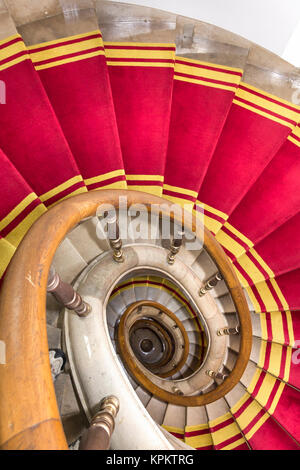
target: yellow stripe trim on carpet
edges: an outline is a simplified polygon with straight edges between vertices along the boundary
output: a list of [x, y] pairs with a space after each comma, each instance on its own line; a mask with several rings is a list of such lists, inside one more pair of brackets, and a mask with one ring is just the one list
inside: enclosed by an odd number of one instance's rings
[[222, 448], [221, 450], [232, 450], [246, 442], [245, 438], [243, 437], [240, 438], [240, 439]]
[[72, 178], [68, 180], [49, 191], [40, 196], [39, 197], [42, 202], [46, 201], [52, 197], [67, 189], [77, 182], [79, 182], [83, 181], [82, 177], [81, 175], [77, 175]]
[[[270, 111], [292, 120], [298, 123], [300, 119], [300, 106], [295, 105], [289, 101], [279, 98], [276, 96], [263, 91], [248, 84], [244, 82], [240, 82], [242, 87], [246, 88], [246, 90], [239, 88], [236, 93], [236, 96], [260, 107], [264, 108], [266, 112]], [[261, 97], [253, 93], [258, 93]], [[288, 109], [287, 106], [293, 109]]]
[[81, 187], [61, 198], [59, 200], [48, 206], [49, 209], [59, 203], [73, 196], [87, 192], [87, 188], [85, 187]]
[[[107, 65], [116, 66], [121, 66], [166, 67], [174, 68], [175, 60], [175, 44], [162, 44], [136, 43], [104, 42], [105, 52], [107, 60]], [[172, 62], [155, 62], [155, 60], [168, 60]], [[165, 48], [162, 50], [155, 50], [156, 47]], [[124, 59], [120, 61], [109, 60], [112, 59]], [[174, 50], [165, 50], [171, 46]], [[133, 61], [129, 59], [139, 59], [139, 61]], [[148, 61], [143, 62], [143, 58]], [[112, 45], [114, 48], [110, 48]], [[149, 49], [144, 49], [146, 47]]]
[[182, 435], [182, 437], [181, 438], [177, 437], [176, 438], [181, 440], [184, 441], [184, 429], [182, 428], [178, 428], [173, 426], [163, 425], [161, 426], [167, 431], [171, 433], [176, 433]]
[[215, 432], [212, 428], [218, 425], [223, 423], [228, 420], [233, 418], [231, 413], [229, 412], [211, 421], [209, 421], [209, 426], [212, 437], [212, 438], [214, 445], [218, 445], [227, 440], [239, 434], [240, 434], [240, 432], [235, 422], [233, 422], [216, 431]]
[[[216, 235], [222, 226], [222, 223], [205, 214], [204, 217], [204, 221], [205, 227], [209, 230], [215, 235]], [[196, 212], [196, 216], [199, 217], [198, 212]]]
[[[17, 42], [2, 49], [0, 49], [0, 61], [8, 59], [11, 57], [11, 60], [9, 60], [0, 66], [0, 71], [4, 70], [30, 58], [23, 40]], [[4, 45], [16, 39], [21, 38], [19, 34], [8, 37], [4, 40], [0, 41], [0, 45]], [[13, 58], [16, 54], [26, 51], [27, 52], [19, 57]]]
[[95, 188], [88, 191], [94, 191], [106, 189], [128, 189], [126, 182], [127, 181], [121, 180], [123, 181], [119, 181], [105, 185], [101, 186], [102, 187]]
[[[255, 286], [265, 306], [267, 311], [271, 312], [275, 311], [279, 311], [281, 309], [280, 305], [278, 305], [265, 281], [255, 284]], [[289, 307], [275, 279], [269, 279], [280, 300], [282, 305], [282, 310], [289, 310]], [[246, 286], [246, 290], [253, 304], [256, 311], [259, 312], [262, 310], [252, 290], [252, 286]]]
[[171, 63], [155, 62], [128, 62], [124, 61], [120, 62], [114, 62], [107, 60], [106, 62], [108, 66], [130, 66], [139, 67], [137, 66], [144, 67], [150, 67], [169, 68], [173, 68], [173, 66]]
[[248, 427], [248, 426], [256, 417], [260, 412], [262, 408], [261, 407], [252, 397], [251, 397], [249, 393], [247, 399], [251, 398], [251, 402], [241, 414], [237, 417], [236, 416], [236, 420], [241, 428], [243, 430]]
[[185, 431], [186, 433], [190, 432], [197, 431], [207, 430], [207, 433], [201, 434], [197, 436], [185, 436], [185, 443], [195, 448], [211, 446], [213, 444], [211, 435], [207, 424], [199, 424], [201, 425], [197, 425], [187, 426], [185, 427]]
[[1, 40], [0, 41], [0, 46], [5, 45], [5, 44], [10, 42], [15, 39], [20, 38], [21, 38], [21, 35], [19, 34], [15, 34], [10, 36], [9, 36]]
[[268, 333], [266, 317], [266, 313], [260, 313], [254, 312], [255, 315], [259, 315], [260, 317], [261, 336], [261, 339], [266, 340], [268, 339]]
[[270, 417], [271, 416], [267, 413], [260, 418], [260, 419], [253, 427], [245, 436], [247, 440], [250, 440], [253, 436], [263, 425]]
[[273, 341], [275, 341], [281, 344], [284, 344], [285, 340], [284, 330], [283, 325], [282, 313], [280, 311], [276, 312], [272, 312], [270, 315], [271, 324], [272, 332], [272, 337]]
[[234, 92], [236, 91], [236, 87], [234, 87], [227, 85], [219, 84], [199, 79], [174, 75], [174, 80], [191, 83], [209, 87], [211, 87], [215, 88], [229, 91]]
[[36, 199], [37, 199], [37, 195], [35, 193], [31, 193], [23, 199], [10, 213], [0, 221], [0, 230], [2, 230], [9, 224], [32, 202]]
[[[235, 422], [232, 422], [232, 423], [228, 425], [217, 431], [211, 432], [214, 445], [219, 445], [226, 441], [226, 440], [230, 439], [235, 436], [240, 434], [239, 428], [238, 427]], [[236, 445], [236, 443], [234, 443], [234, 448]]]
[[[66, 44], [62, 46], [54, 47], [50, 49], [46, 49], [38, 52], [34, 52], [34, 50], [47, 46], [47, 43], [41, 44], [36, 45], [28, 49], [32, 50], [30, 53], [33, 63], [39, 62], [59, 57], [66, 55], [84, 51], [92, 49], [96, 47], [103, 47], [102, 39], [100, 37], [91, 39], [76, 43]], [[72, 39], [73, 38], [66, 38], [66, 42]], [[104, 54], [104, 51], [100, 51], [98, 52]]]
[[[23, 41], [19, 41], [0, 49], [0, 61], [7, 59], [11, 56], [23, 51], [27, 51]], [[3, 44], [8, 43], [16, 39], [18, 39], [22, 37], [19, 35], [15, 35], [6, 39], [3, 43]]]
[[270, 277], [274, 277], [275, 275], [271, 268], [268, 265], [253, 247], [252, 249], [251, 247], [250, 252], [253, 256], [267, 273]]
[[145, 47], [149, 48], [149, 49], [158, 47], [163, 48], [173, 48], [175, 53], [176, 47], [177, 46], [173, 43], [156, 43], [136, 42], [131, 42], [111, 41], [104, 41], [105, 46], [115, 46], [126, 47], [130, 48], [133, 47], [137, 48], [141, 47]]
[[247, 104], [246, 104], [234, 99], [233, 103], [237, 105], [253, 112], [257, 114], [267, 118], [273, 121], [290, 128], [291, 129], [295, 128], [294, 127], [294, 123], [290, 123], [270, 114], [269, 115], [267, 111], [262, 111], [258, 109]]
[[249, 398], [249, 394], [245, 392], [245, 394], [239, 399], [237, 403], [230, 408], [231, 413], [234, 415], [235, 415], [248, 399]]
[[293, 326], [292, 318], [290, 310], [287, 310], [285, 311], [287, 320], [288, 327], [289, 341], [291, 346], [294, 347], [295, 341]]
[[209, 230], [214, 234], [216, 235], [222, 226], [223, 224], [222, 222], [215, 219], [207, 214], [206, 211], [208, 211], [226, 220], [228, 217], [226, 214], [198, 200], [195, 203], [197, 207], [201, 209], [201, 211], [197, 210], [194, 211], [194, 215], [197, 217], [201, 217], [202, 221], [203, 219], [203, 210], [204, 212], [204, 223], [206, 227]]
[[[193, 212], [194, 204], [193, 202], [186, 200], [186, 199], [168, 195], [163, 193], [162, 196], [165, 199], [170, 201], [171, 202], [179, 205], [185, 210], [192, 213]], [[198, 212], [198, 217], [200, 217], [200, 215]]]
[[160, 175], [139, 175], [141, 174], [133, 175], [127, 175], [126, 173], [126, 180], [131, 181], [156, 181], [163, 182], [164, 178], [164, 176]]
[[175, 51], [170, 51], [154, 50], [124, 49], [109, 49], [104, 42], [105, 50], [105, 54], [108, 60], [112, 58], [123, 58], [126, 63], [126, 59], [162, 59], [175, 60]]
[[[176, 57], [175, 64], [175, 73], [183, 74], [193, 76], [191, 77], [174, 76], [174, 79], [194, 83], [198, 83], [207, 86], [224, 89], [227, 89], [236, 93], [236, 86], [233, 86], [239, 84], [241, 80], [241, 76], [234, 73], [234, 72], [242, 73], [242, 70], [238, 69], [233, 69], [222, 66], [216, 64], [203, 62], [180, 57]], [[226, 83], [220, 84], [200, 79], [205, 79], [221, 81]], [[222, 70], [211, 70], [211, 68], [216, 68]], [[180, 62], [186, 62], [183, 64]], [[233, 73], [227, 73], [232, 71]]]
[[100, 55], [104, 55], [103, 51], [95, 51], [95, 52], [84, 54], [70, 58], [64, 59], [49, 63], [41, 65], [34, 65], [35, 69], [37, 70], [41, 70], [61, 65], [69, 63], [71, 63], [95, 57]]
[[1, 278], [5, 271], [15, 251], [15, 247], [10, 244], [6, 239], [0, 238], [0, 278]]
[[290, 141], [297, 146], [300, 147], [300, 141], [299, 141], [294, 138], [293, 139], [293, 135], [289, 135], [291, 136], [288, 136], [288, 140]]
[[121, 176], [125, 176], [125, 172], [124, 169], [118, 169], [120, 170], [116, 170], [100, 175], [86, 179], [84, 181], [86, 185], [89, 185], [100, 182], [116, 177]]
[[[289, 310], [289, 307], [275, 279], [269, 279], [279, 299], [283, 306], [278, 305], [269, 288], [265, 281], [257, 283], [255, 286], [266, 308], [266, 310], [271, 312], [274, 311], [285, 310]], [[262, 311], [252, 291], [252, 286], [245, 285], [246, 289], [257, 312]]]
[[200, 202], [202, 201], [197, 200], [196, 203], [196, 205], [202, 208], [204, 208], [204, 210], [206, 210], [226, 220], [228, 219], [228, 215], [225, 213], [205, 203]]
[[[235, 72], [242, 74], [243, 74], [243, 69], [226, 66], [212, 63], [193, 59], [179, 56], [176, 56], [176, 61], [177, 59], [179, 60], [187, 63], [187, 65], [191, 63], [192, 64], [199, 64], [204, 66], [217, 68], [225, 71], [232, 72], [233, 78], [234, 76], [239, 83], [240, 80], [240, 76], [239, 78], [236, 74], [235, 76]], [[220, 72], [215, 72], [218, 73], [222, 73]], [[226, 74], [227, 76], [230, 74]]]
[[99, 29], [98, 30], [94, 30], [89, 32], [76, 35], [69, 36], [45, 42], [34, 45], [28, 47], [28, 51], [36, 48], [43, 47], [51, 45], [55, 45], [59, 46], [59, 45], [68, 41], [70, 41], [79, 39], [83, 39], [83, 42], [86, 37], [87, 37], [98, 34], [99, 35], [99, 39], [102, 40], [101, 33]]
[[293, 130], [293, 131], [288, 137], [289, 140], [297, 146], [300, 147], [300, 125], [298, 124]]
[[298, 126], [293, 129], [293, 131], [288, 138], [288, 139], [296, 145], [300, 147], [300, 127], [298, 123]]
[[266, 374], [263, 380], [259, 390], [255, 397], [255, 399], [259, 402], [261, 406], [265, 407], [266, 406], [273, 389], [276, 383], [276, 378], [274, 377], [270, 374]]
[[[247, 253], [245, 253], [245, 254], [238, 258], [238, 262], [241, 267], [246, 271], [249, 277], [250, 277], [254, 284], [265, 281], [265, 277], [264, 275], [256, 265], [249, 257]], [[265, 269], [265, 263], [260, 263], [260, 262], [259, 258], [257, 260], [265, 270], [266, 272], [267, 270], [267, 275], [270, 277], [274, 277], [274, 273], [270, 270], [270, 268]], [[247, 285], [249, 284], [247, 281]]]
[[162, 195], [162, 188], [161, 186], [149, 185], [144, 185], [146, 186], [140, 185], [130, 185], [129, 187], [128, 185], [128, 190], [133, 190], [148, 193], [157, 196], [161, 197]]
[[248, 245], [249, 247], [249, 248], [254, 246], [251, 240], [244, 235], [234, 227], [230, 224], [227, 222], [225, 222], [224, 226], [235, 235], [242, 241]]
[[[281, 380], [267, 373], [263, 381], [261, 388], [255, 398], [261, 407], [265, 407], [268, 401], [277, 380]], [[270, 415], [272, 415], [280, 399], [282, 393], [285, 386], [285, 382], [281, 382], [275, 394], [271, 404], [267, 410]], [[258, 377], [258, 379], [261, 373], [260, 370]]]
[[275, 278], [271, 279], [270, 278], [270, 283], [271, 283], [278, 297], [282, 304], [284, 310], [289, 310], [289, 306], [285, 299], [285, 298], [282, 293], [281, 290], [278, 285]]
[[40, 204], [17, 225], [5, 238], [11, 245], [18, 246], [24, 236], [33, 224], [40, 216], [46, 212], [44, 205]]
[[276, 393], [272, 404], [269, 409], [269, 413], [272, 414], [273, 414], [278, 404], [280, 398], [282, 394], [283, 390], [285, 386], [286, 385], [282, 382], [281, 382]]
[[164, 184], [163, 187], [163, 189], [188, 195], [196, 198], [198, 194], [198, 192], [180, 187], [168, 185], [169, 184]]
[[229, 234], [225, 233], [222, 229], [220, 229], [216, 236], [216, 238], [221, 245], [225, 248], [229, 250], [236, 258], [238, 258], [245, 252], [245, 248], [236, 240], [232, 238]]

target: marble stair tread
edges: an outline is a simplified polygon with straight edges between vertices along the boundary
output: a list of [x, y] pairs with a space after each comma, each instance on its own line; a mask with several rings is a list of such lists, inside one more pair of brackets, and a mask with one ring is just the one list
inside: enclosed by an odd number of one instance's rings
[[61, 411], [62, 404], [64, 396], [65, 386], [68, 379], [68, 374], [64, 373], [63, 373], [59, 375], [58, 376], [54, 382], [54, 386], [56, 395], [57, 404], [60, 411]]
[[222, 296], [228, 293], [228, 288], [224, 280], [220, 281], [219, 281], [216, 286], [212, 289], [210, 291], [210, 295], [211, 293], [212, 297], [217, 298]]
[[208, 416], [209, 422], [214, 420], [224, 415], [229, 412], [229, 407], [225, 399], [223, 398], [222, 398], [212, 403], [206, 405], [207, 414]]
[[261, 349], [262, 342], [260, 338], [254, 337], [252, 339], [252, 346], [250, 358], [255, 364], [258, 364], [259, 362], [260, 357]]
[[237, 403], [238, 403], [241, 398], [245, 396], [245, 390], [244, 386], [240, 383], [238, 383], [225, 397], [230, 407], [232, 407]]
[[110, 326], [113, 327], [114, 327], [117, 321], [119, 320], [120, 316], [119, 314], [115, 312], [115, 311], [112, 307], [110, 303], [109, 303], [106, 308], [107, 321]]
[[218, 307], [220, 308], [221, 312], [226, 313], [235, 312], [235, 306], [229, 293], [226, 294], [217, 298], [215, 298], [215, 301]]
[[252, 332], [253, 336], [261, 337], [262, 333], [261, 328], [261, 319], [260, 314], [252, 311], [249, 313], [251, 314]]
[[152, 394], [145, 390], [140, 386], [138, 386], [135, 390], [136, 393], [140, 400], [143, 404], [146, 407], [152, 397]]
[[62, 310], [62, 307], [60, 303], [56, 300], [52, 294], [48, 293], [47, 292], [46, 301], [46, 321], [47, 325], [50, 325], [54, 327], [57, 327], [59, 320], [60, 311]]
[[249, 361], [243, 374], [240, 380], [240, 382], [245, 388], [249, 387], [252, 381], [254, 376], [257, 371], [257, 367], [256, 366], [253, 362]]
[[120, 316], [123, 314], [126, 309], [126, 303], [124, 302], [124, 298], [118, 294], [113, 297], [113, 298], [109, 300], [109, 304], [116, 313]]
[[203, 250], [192, 265], [192, 268], [198, 276], [202, 281], [204, 283], [214, 275], [218, 272], [216, 265], [214, 263], [206, 252], [207, 251]]
[[61, 402], [60, 411], [63, 426], [66, 436], [68, 444], [70, 444], [77, 440], [82, 434], [84, 430], [88, 427], [88, 423], [86, 419], [84, 414], [79, 405], [74, 391], [72, 382], [69, 374], [62, 374], [65, 375], [65, 380]]
[[152, 397], [146, 407], [147, 412], [148, 412], [154, 421], [158, 424], [162, 424], [163, 422], [166, 410], [168, 404], [160, 400], [155, 397]]
[[172, 404], [168, 404], [165, 414], [163, 422], [163, 426], [167, 426], [180, 428], [180, 429], [184, 430], [186, 419], [186, 407]]
[[85, 262], [88, 263], [93, 259], [98, 256], [105, 251], [108, 251], [110, 248], [106, 238], [104, 239], [99, 237], [97, 229], [99, 223], [98, 218], [94, 217], [87, 220], [83, 223], [74, 228], [69, 234], [68, 232], [68, 238], [76, 249]]
[[147, 295], [148, 287], [147, 285], [141, 286], [139, 286], [135, 285], [134, 288], [136, 300], [139, 301], [144, 300], [148, 298]]
[[203, 424], [207, 424], [208, 419], [206, 411], [205, 406], [202, 406], [198, 407], [188, 407], [186, 411], [186, 426], [195, 426]]
[[136, 302], [136, 300], [135, 293], [133, 288], [129, 288], [121, 292], [121, 295], [126, 306], [127, 307], [129, 307], [131, 304]]
[[61, 347], [61, 329], [47, 324], [48, 349], [60, 349]]
[[224, 364], [229, 371], [232, 371], [236, 363], [236, 362], [238, 355], [239, 354], [232, 350], [228, 350], [227, 352], [227, 356], [225, 362], [224, 360]]
[[79, 253], [68, 238], [65, 238], [59, 246], [54, 256], [53, 261], [53, 265], [63, 281], [68, 283], [72, 282], [75, 277], [87, 266], [86, 262]]

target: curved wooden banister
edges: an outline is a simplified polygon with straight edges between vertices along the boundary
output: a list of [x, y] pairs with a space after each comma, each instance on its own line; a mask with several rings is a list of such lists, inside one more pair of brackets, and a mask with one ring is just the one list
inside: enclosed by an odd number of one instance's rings
[[[59, 203], [37, 220], [22, 241], [9, 266], [3, 284], [0, 299], [0, 339], [6, 345], [6, 364], [0, 364], [0, 445], [2, 449], [68, 449], [60, 418], [49, 363], [46, 323], [46, 293], [48, 274], [54, 254], [60, 243], [71, 229], [84, 218], [94, 215], [99, 205], [105, 203], [118, 207], [119, 196], [127, 196], [128, 207], [135, 203], [144, 204], [149, 211], [151, 204], [162, 204], [166, 207], [173, 205], [164, 199], [141, 192], [121, 190], [101, 190], [78, 195]], [[241, 333], [241, 343], [240, 352], [234, 368], [227, 380], [214, 391], [216, 400], [224, 395], [237, 383], [247, 364], [250, 356], [252, 335], [250, 315], [242, 289], [230, 263], [221, 247], [207, 229], [203, 231], [205, 248], [216, 263], [227, 284], [240, 319]], [[195, 227], [195, 218], [191, 214], [185, 215], [185, 224], [189, 227]], [[202, 239], [202, 230], [197, 235]]]

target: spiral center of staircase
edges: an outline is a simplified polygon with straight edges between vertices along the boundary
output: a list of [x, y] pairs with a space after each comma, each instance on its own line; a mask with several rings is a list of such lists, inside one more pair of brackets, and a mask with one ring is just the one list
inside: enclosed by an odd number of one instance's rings
[[150, 352], [153, 348], [153, 344], [151, 340], [147, 339], [146, 339], [142, 340], [142, 341], [140, 345], [142, 351], [146, 353]]
[[134, 357], [149, 371], [161, 377], [167, 377], [177, 372], [185, 362], [189, 352], [189, 340], [182, 322], [170, 311], [162, 305], [156, 302], [146, 300], [134, 303], [126, 309], [120, 320], [118, 331], [118, 342], [123, 360], [127, 363], [126, 359], [128, 356]]

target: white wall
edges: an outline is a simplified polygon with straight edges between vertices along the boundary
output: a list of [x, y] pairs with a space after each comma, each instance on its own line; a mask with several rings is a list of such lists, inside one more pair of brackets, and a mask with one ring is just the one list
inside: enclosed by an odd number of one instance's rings
[[[178, 0], [117, 0], [123, 2], [153, 7], [169, 11], [186, 16], [193, 17], [229, 30], [246, 38], [282, 56], [285, 52], [288, 44], [298, 27], [300, 36], [300, 0], [294, 0]], [[298, 43], [298, 47], [294, 46], [287, 60], [300, 67], [300, 47], [299, 36], [297, 36], [296, 43]]]
[[293, 33], [290, 39], [287, 44], [283, 54], [282, 57], [289, 62], [293, 63], [295, 66], [300, 68], [300, 19], [298, 23], [298, 24]]

